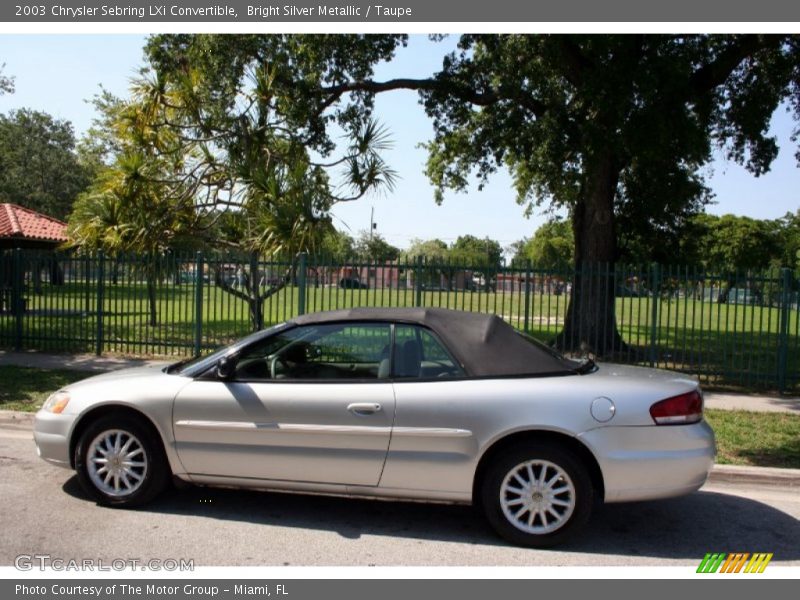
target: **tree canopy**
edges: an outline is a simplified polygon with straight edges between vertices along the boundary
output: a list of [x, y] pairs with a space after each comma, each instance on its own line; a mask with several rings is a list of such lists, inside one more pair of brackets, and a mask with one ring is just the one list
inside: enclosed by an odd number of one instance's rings
[[496, 269], [501, 266], [502, 258], [502, 247], [498, 242], [487, 237], [481, 239], [471, 235], [463, 235], [458, 237], [451, 247], [449, 253], [449, 260], [454, 264], [467, 266], [479, 269]]
[[552, 220], [545, 223], [538, 228], [530, 239], [525, 240], [518, 246], [517, 252], [513, 258], [514, 265], [520, 266], [525, 261], [530, 261], [533, 266], [540, 269], [555, 270], [567, 268], [573, 263], [574, 251], [574, 240], [572, 230], [569, 222], [562, 220]]
[[356, 256], [362, 259], [383, 263], [396, 260], [400, 254], [400, 249], [387, 242], [381, 234], [375, 232], [361, 231], [354, 245], [354, 251]]
[[[434, 138], [429, 144], [428, 174], [441, 194], [444, 189], [464, 190], [473, 172], [483, 182], [502, 166], [508, 168], [514, 178], [519, 201], [530, 209], [541, 204], [569, 209], [575, 240], [575, 260], [578, 266], [592, 262], [612, 263], [619, 258], [619, 231], [659, 240], [679, 228], [710, 199], [700, 169], [710, 161], [714, 143], [725, 148], [729, 158], [741, 163], [756, 176], [767, 171], [778, 152], [776, 140], [767, 134], [771, 116], [782, 101], [790, 100], [797, 116], [800, 111], [799, 36], [737, 35], [532, 35], [465, 35], [460, 38], [459, 50], [445, 58], [442, 69], [429, 83], [419, 84], [427, 111], [434, 120]], [[614, 285], [584, 271], [574, 282], [561, 345], [576, 348], [589, 339], [600, 354], [623, 346], [614, 318]]]
[[56, 119], [46, 113], [27, 109], [22, 109], [0, 116], [0, 201], [16, 203], [37, 211], [63, 220], [67, 217], [76, 198], [89, 184], [94, 173], [92, 167], [83, 163], [76, 152], [76, 140], [71, 122]]
[[449, 250], [447, 244], [443, 241], [438, 239], [426, 240], [416, 238], [411, 241], [410, 246], [402, 254], [404, 262], [412, 262], [421, 258], [426, 261], [436, 263], [445, 263], [449, 258]]
[[0, 66], [0, 95], [8, 94], [14, 92], [14, 78], [3, 74], [5, 63]]

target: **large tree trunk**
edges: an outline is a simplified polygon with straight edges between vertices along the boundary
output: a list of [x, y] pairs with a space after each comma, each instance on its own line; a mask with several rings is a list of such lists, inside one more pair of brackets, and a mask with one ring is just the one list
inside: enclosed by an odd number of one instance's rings
[[575, 241], [575, 272], [563, 330], [555, 340], [556, 346], [561, 350], [607, 356], [619, 351], [625, 347], [617, 328], [615, 313], [615, 278], [616, 240], [614, 220], [614, 200], [619, 177], [619, 169], [610, 153], [605, 153], [597, 156], [587, 164], [581, 197], [573, 210], [572, 216]]

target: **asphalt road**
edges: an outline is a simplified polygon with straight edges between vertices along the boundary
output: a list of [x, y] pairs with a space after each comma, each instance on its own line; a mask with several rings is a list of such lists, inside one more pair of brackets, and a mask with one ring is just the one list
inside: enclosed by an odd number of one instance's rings
[[37, 458], [31, 435], [25, 426], [0, 425], [0, 532], [0, 565], [12, 565], [19, 554], [44, 554], [63, 559], [193, 559], [196, 565], [425, 565], [495, 565], [646, 566], [696, 565], [706, 552], [774, 552], [773, 564], [800, 565], [800, 496], [797, 489], [716, 484], [688, 497], [656, 502], [606, 506], [596, 513], [585, 533], [571, 544], [556, 550], [541, 551], [511, 547], [498, 538], [470, 507], [381, 502], [215, 489], [173, 490], [146, 508], [134, 511], [99, 507], [83, 495], [72, 472], [46, 464]]

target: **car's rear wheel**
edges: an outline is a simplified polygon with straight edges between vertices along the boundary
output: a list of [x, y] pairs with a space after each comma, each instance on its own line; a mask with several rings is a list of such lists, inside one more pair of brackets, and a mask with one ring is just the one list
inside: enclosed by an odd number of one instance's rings
[[547, 547], [563, 543], [585, 525], [591, 513], [594, 493], [590, 476], [579, 458], [568, 450], [555, 445], [530, 443], [516, 446], [496, 459], [489, 467], [483, 480], [481, 500], [489, 522], [502, 537], [516, 544], [534, 547]]
[[170, 474], [160, 441], [151, 426], [134, 417], [108, 415], [90, 424], [83, 432], [76, 446], [75, 465], [79, 481], [84, 490], [100, 503], [110, 506], [135, 506], [148, 502], [168, 485]]

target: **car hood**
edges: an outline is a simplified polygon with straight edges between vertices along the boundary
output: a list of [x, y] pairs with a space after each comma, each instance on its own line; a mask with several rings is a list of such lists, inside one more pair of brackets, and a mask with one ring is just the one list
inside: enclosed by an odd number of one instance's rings
[[142, 379], [159, 378], [167, 374], [164, 372], [165, 366], [152, 366], [128, 368], [95, 375], [68, 385], [61, 389], [71, 391], [77, 391], [86, 387], [115, 382], [128, 384], [133, 379]]
[[155, 404], [161, 406], [166, 402], [171, 402], [180, 389], [191, 382], [191, 378], [166, 373], [163, 366], [148, 366], [121, 370], [94, 376], [62, 388], [70, 394], [70, 401], [66, 413], [80, 413], [94, 406], [110, 403], [135, 405], [141, 408]]

